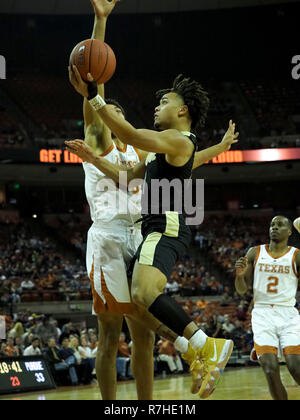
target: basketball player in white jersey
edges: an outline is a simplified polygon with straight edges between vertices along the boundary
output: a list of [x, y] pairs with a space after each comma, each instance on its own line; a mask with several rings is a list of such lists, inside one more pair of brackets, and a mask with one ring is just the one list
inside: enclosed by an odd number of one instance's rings
[[257, 356], [266, 376], [272, 398], [276, 400], [287, 400], [287, 393], [281, 381], [278, 357], [283, 353], [289, 371], [296, 382], [300, 385], [300, 315], [295, 307], [298, 282], [300, 271], [300, 253], [298, 249], [288, 245], [289, 238], [292, 233], [292, 222], [284, 216], [277, 216], [272, 219], [269, 232], [271, 243], [250, 248], [245, 257], [240, 258], [236, 263], [236, 273], [235, 286], [238, 293], [242, 295], [247, 292], [253, 281], [254, 307], [252, 314], [252, 326], [254, 337], [254, 345]]

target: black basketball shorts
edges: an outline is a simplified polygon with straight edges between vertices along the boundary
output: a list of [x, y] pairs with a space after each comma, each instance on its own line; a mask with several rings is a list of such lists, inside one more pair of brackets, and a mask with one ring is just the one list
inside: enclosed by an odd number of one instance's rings
[[152, 220], [147, 219], [147, 221], [142, 223], [142, 231], [143, 239], [130, 266], [129, 272], [133, 271], [135, 261], [137, 260], [141, 264], [152, 266], [157, 268], [165, 275], [167, 279], [170, 279], [176, 263], [187, 250], [191, 241], [191, 231], [182, 221], [182, 220], [172, 214], [172, 217], [166, 218], [166, 216], [156, 217]]

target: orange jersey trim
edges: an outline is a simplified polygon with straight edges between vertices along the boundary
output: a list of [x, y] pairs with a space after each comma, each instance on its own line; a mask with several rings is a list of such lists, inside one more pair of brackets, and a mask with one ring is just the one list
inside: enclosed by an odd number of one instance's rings
[[127, 144], [124, 144], [124, 145], [123, 149], [122, 149], [117, 146], [116, 145], [117, 149], [118, 150], [123, 153], [125, 153], [127, 149]]
[[94, 285], [94, 265], [93, 263], [90, 276], [92, 288], [93, 300], [93, 305], [95, 313], [98, 314], [106, 313], [131, 314], [132, 312], [132, 303], [120, 303], [116, 301], [116, 300], [109, 291], [107, 287], [106, 283], [102, 269], [101, 270], [101, 288], [103, 295], [106, 300], [105, 304], [96, 291]]
[[261, 248], [260, 244], [257, 248], [256, 255], [254, 263], [254, 267], [255, 267], [259, 257], [261, 249]]
[[288, 354], [295, 355], [300, 355], [300, 345], [296, 346], [288, 346], [283, 349], [283, 354], [286, 355], [290, 355]]
[[113, 144], [103, 153], [99, 155], [102, 157], [103, 157], [107, 155], [114, 149], [114, 145]]
[[140, 163], [142, 159], [141, 160], [141, 155], [138, 149], [134, 147], [133, 147], [138, 156]]
[[296, 271], [296, 266], [295, 262], [296, 256], [299, 251], [299, 249], [296, 249], [294, 253], [292, 261], [292, 265], [293, 271], [296, 277], [298, 278], [298, 273]]
[[287, 251], [286, 251], [281, 255], [277, 257], [274, 257], [269, 249], [269, 245], [267, 245], [269, 244], [265, 245], [266, 250], [269, 255], [274, 259], [277, 259], [283, 257], [285, 255], [291, 250], [292, 246], [289, 247]]
[[275, 346], [271, 346], [265, 345], [266, 346], [261, 346], [254, 342], [254, 347], [258, 356], [259, 356], [263, 354], [273, 354], [277, 356], [278, 352], [278, 350]]

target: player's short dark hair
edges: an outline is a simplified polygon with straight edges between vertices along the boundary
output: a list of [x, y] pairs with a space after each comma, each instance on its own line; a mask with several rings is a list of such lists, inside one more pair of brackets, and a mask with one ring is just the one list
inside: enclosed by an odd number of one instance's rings
[[111, 105], [113, 105], [119, 108], [126, 119], [126, 114], [124, 109], [115, 99], [109, 98], [107, 99], [105, 99], [106, 104]]
[[287, 217], [282, 215], [278, 215], [274, 217], [280, 217], [286, 219], [288, 223], [290, 230], [293, 231], [293, 222]]
[[285, 217], [285, 218], [288, 222], [289, 227], [292, 232], [293, 228], [293, 223], [288, 217], [284, 216], [281, 217]]
[[204, 127], [210, 102], [208, 94], [198, 82], [189, 78], [184, 77], [181, 73], [174, 80], [172, 88], [167, 89], [163, 89], [156, 92], [156, 98], [161, 99], [166, 93], [174, 92], [181, 96], [185, 104], [188, 108], [192, 121], [191, 129], [196, 135], [201, 127]]

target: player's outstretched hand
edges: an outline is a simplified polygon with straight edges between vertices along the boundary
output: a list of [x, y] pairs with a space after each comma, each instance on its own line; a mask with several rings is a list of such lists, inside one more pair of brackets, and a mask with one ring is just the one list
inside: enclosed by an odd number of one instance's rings
[[230, 120], [228, 129], [223, 138], [221, 143], [224, 147], [224, 152], [230, 150], [231, 146], [239, 141], [238, 140], [239, 132], [235, 133], [236, 125]]
[[248, 264], [248, 257], [242, 257], [237, 260], [235, 266], [237, 276], [238, 275], [244, 275], [246, 271]]
[[300, 217], [299, 217], [295, 219], [293, 223], [294, 226], [296, 230], [300, 233]]
[[107, 18], [111, 13], [115, 6], [120, 0], [90, 0], [93, 6], [95, 14], [97, 18]]
[[96, 157], [97, 157], [91, 147], [87, 145], [84, 141], [80, 140], [75, 140], [71, 141], [65, 141], [65, 143], [67, 147], [70, 151], [76, 155], [85, 162], [93, 163]]
[[[78, 93], [85, 97], [87, 97], [91, 96], [91, 97], [96, 96], [97, 92], [97, 87], [96, 82], [94, 82], [92, 75], [88, 72], [87, 77], [90, 83], [85, 82], [82, 78], [76, 66], [74, 65], [73, 65], [68, 67], [69, 75], [69, 80], [70, 82]], [[91, 88], [96, 90], [95, 91], [92, 96], [91, 94]]]

